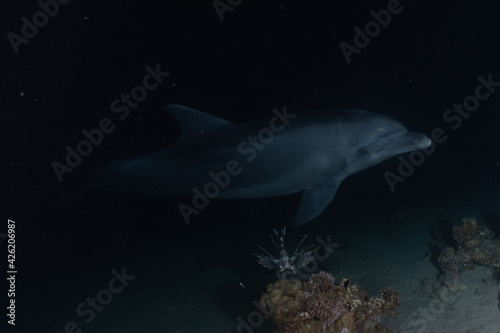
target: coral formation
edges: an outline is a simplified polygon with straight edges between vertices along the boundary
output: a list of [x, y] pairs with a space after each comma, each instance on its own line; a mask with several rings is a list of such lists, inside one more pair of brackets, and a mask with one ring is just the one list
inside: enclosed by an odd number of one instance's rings
[[312, 275], [307, 283], [294, 280], [279, 280], [267, 286], [267, 291], [261, 298], [260, 303], [262, 307], [280, 327], [280, 333], [323, 333], [348, 332], [352, 333], [371, 332], [390, 332], [378, 323], [381, 314], [392, 315], [396, 306], [399, 305], [400, 295], [390, 288], [381, 291], [381, 298], [368, 298], [366, 292], [359, 290], [357, 286], [350, 284], [348, 279], [343, 279], [340, 284], [336, 284], [332, 275], [323, 272]]
[[488, 228], [479, 226], [475, 217], [462, 219], [462, 225], [457, 225], [453, 226], [452, 231], [453, 237], [456, 241], [458, 245], [457, 250], [451, 247], [444, 248], [439, 256], [438, 261], [442, 269], [446, 272], [450, 272], [457, 273], [466, 270], [470, 270], [474, 268], [474, 264], [478, 264], [500, 268], [500, 239], [495, 239], [495, 235]]
[[[450, 246], [443, 248], [438, 258], [439, 264], [444, 274], [423, 279], [421, 287], [416, 292], [426, 297], [434, 299], [436, 304], [451, 309], [455, 309], [475, 303], [469, 298], [497, 292], [498, 278], [494, 276], [500, 269], [500, 239], [496, 238], [493, 232], [478, 223], [477, 218], [472, 217], [462, 219], [462, 224], [450, 226], [453, 238], [457, 244], [456, 249]], [[473, 270], [477, 265], [488, 266], [476, 274], [461, 274], [465, 271]], [[478, 285], [469, 282], [485, 273], [493, 275], [482, 278], [480, 287], [476, 289]], [[481, 306], [489, 306], [491, 301], [480, 300]]]
[[333, 323], [347, 311], [347, 309], [343, 302], [335, 292], [335, 285], [333, 276], [325, 272], [321, 272], [313, 277], [309, 280], [309, 289], [311, 290], [304, 293], [307, 311], [311, 316], [325, 322], [329, 325], [333, 324]]

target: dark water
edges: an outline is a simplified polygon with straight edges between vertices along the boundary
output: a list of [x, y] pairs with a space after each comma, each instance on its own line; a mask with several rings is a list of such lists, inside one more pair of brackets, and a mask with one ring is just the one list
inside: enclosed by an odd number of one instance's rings
[[[345, 180], [326, 213], [345, 219], [356, 210], [372, 209], [383, 216], [400, 205], [438, 207], [448, 197], [486, 190], [498, 193], [500, 166], [498, 127], [500, 123], [500, 24], [498, 20], [500, 5], [496, 2], [404, 0], [399, 3], [388, 1], [340, 1], [332, 2], [262, 1], [222, 1], [218, 13], [211, 1], [140, 1], [71, 2], [45, 7], [53, 15], [35, 15], [39, 27], [33, 26], [33, 15], [41, 10], [40, 3], [3, 1], [1, 5], [2, 52], [1, 115], [2, 233], [7, 231], [7, 218], [16, 221], [17, 300], [16, 327], [8, 326], [10, 332], [60, 332], [68, 320], [83, 321], [73, 312], [79, 302], [72, 299], [65, 304], [59, 290], [89, 295], [100, 290], [112, 276], [110, 272], [158, 253], [186, 252], [185, 269], [211, 270], [214, 266], [233, 268], [240, 279], [261, 275], [251, 255], [255, 241], [265, 239], [273, 227], [280, 228], [291, 219], [300, 200], [299, 194], [280, 198], [213, 202], [186, 226], [177, 208], [185, 200], [136, 197], [94, 190], [74, 200], [56, 203], [52, 200], [74, 193], [86, 183], [86, 177], [104, 163], [152, 152], [171, 144], [180, 133], [177, 123], [162, 110], [165, 104], [181, 104], [236, 122], [270, 117], [274, 108], [305, 112], [317, 108], [362, 108], [395, 117], [411, 130], [431, 136], [434, 130], [445, 136], [393, 192], [383, 177], [387, 169], [397, 174], [400, 161], [395, 157]], [[101, 131], [87, 156], [74, 162], [71, 172], [54, 172], [54, 160], [64, 165], [68, 146], [73, 149], [98, 127]], [[160, 263], [143, 268], [149, 274], [156, 270], [175, 276], [180, 268], [163, 267]], [[228, 310], [228, 299], [221, 297], [213, 302], [232, 319], [238, 315]], [[78, 279], [93, 281], [89, 276], [101, 276], [101, 284], [83, 288]], [[319, 220], [303, 226], [300, 234], [306, 233], [327, 221]], [[139, 102], [113, 102], [133, 92]], [[83, 329], [90, 332], [105, 330], [96, 323]], [[131, 325], [128, 332], [156, 331]], [[222, 243], [231, 251], [210, 253]], [[138, 305], [122, 303], [124, 311]], [[2, 290], [2, 309], [8, 304]], [[367, 28], [369, 36], [359, 34]], [[7, 259], [2, 255], [2, 270]], [[254, 298], [261, 294], [257, 286]]]

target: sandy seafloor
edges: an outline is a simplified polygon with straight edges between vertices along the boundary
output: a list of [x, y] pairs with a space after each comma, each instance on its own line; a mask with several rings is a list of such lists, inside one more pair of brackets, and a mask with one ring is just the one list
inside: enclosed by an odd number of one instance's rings
[[[244, 332], [275, 332], [278, 328], [268, 319], [250, 330], [238, 329], [238, 317], [246, 319], [257, 310], [253, 302], [259, 299], [267, 283], [274, 281], [274, 274], [259, 269], [251, 255], [257, 242], [272, 251], [267, 231], [258, 230], [258, 235], [234, 236], [221, 234], [221, 239], [200, 238], [198, 244], [189, 244], [173, 249], [159, 247], [156, 253], [130, 259], [126, 266], [127, 273], [136, 276], [122, 292], [117, 294], [89, 325], [74, 310], [87, 296], [97, 294], [96, 286], [105, 287], [112, 276], [109, 270], [95, 271], [71, 281], [49, 281], [31, 298], [32, 310], [39, 313], [33, 321], [21, 324], [27, 328], [23, 332], [61, 332], [68, 321], [76, 321], [83, 332], [162, 332], [169, 333], [214, 332], [221, 333]], [[440, 273], [430, 260], [429, 242], [435, 242], [428, 230], [436, 222], [436, 216], [422, 208], [422, 200], [415, 200], [419, 205], [408, 204], [407, 209], [419, 219], [415, 223], [401, 227], [390, 236], [383, 232], [384, 217], [375, 210], [358, 210], [350, 223], [328, 228], [328, 224], [318, 223], [288, 230], [288, 246], [293, 249], [305, 230], [312, 236], [327, 237], [346, 242], [331, 258], [321, 264], [321, 268], [333, 274], [339, 282], [344, 276], [368, 291], [370, 296], [377, 296], [380, 289], [390, 286], [401, 293], [401, 303], [393, 317], [382, 317], [382, 323], [394, 332], [471, 332], [500, 332], [500, 285], [497, 273], [491, 268], [479, 266], [461, 275], [462, 280], [457, 291], [439, 299], [438, 294], [421, 289], [423, 279], [434, 279]], [[463, 217], [476, 216], [481, 223], [483, 213], [500, 214], [499, 179], [490, 179], [483, 184], [477, 184], [477, 190], [468, 190], [439, 198], [439, 194], [430, 195], [433, 201], [439, 201], [439, 211], [444, 213], [457, 225]], [[248, 262], [238, 267], [224, 264], [236, 252], [246, 254]], [[120, 271], [121, 263], [116, 263], [114, 268]], [[200, 256], [205, 263], [200, 270]], [[248, 266], [247, 272], [241, 267]], [[330, 215], [322, 218], [334, 218]]]

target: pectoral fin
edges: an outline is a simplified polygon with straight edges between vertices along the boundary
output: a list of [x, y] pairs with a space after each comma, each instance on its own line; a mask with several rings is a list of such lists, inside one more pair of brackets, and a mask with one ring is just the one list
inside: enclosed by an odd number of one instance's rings
[[334, 198], [338, 188], [345, 177], [333, 177], [323, 183], [311, 188], [304, 189], [301, 202], [298, 211], [292, 220], [291, 225], [296, 226], [306, 223], [312, 220], [322, 213], [327, 206]]

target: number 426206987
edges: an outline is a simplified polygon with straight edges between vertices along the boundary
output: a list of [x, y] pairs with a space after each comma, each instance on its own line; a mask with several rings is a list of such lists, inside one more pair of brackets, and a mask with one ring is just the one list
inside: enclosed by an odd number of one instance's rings
[[8, 241], [7, 239], [8, 247], [8, 257], [9, 269], [11, 270], [15, 270], [15, 221], [11, 220], [8, 220], [8, 231], [7, 235]]

